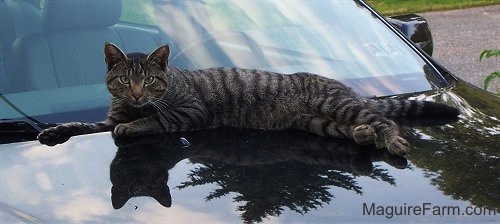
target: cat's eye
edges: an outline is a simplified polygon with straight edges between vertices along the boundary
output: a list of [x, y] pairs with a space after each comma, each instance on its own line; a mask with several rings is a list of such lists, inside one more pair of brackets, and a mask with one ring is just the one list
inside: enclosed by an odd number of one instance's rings
[[120, 76], [119, 79], [120, 83], [125, 84], [125, 85], [130, 83], [130, 78], [129, 80], [128, 76]]
[[151, 84], [156, 80], [154, 76], [147, 76], [144, 82], [146, 83], [144, 84]]

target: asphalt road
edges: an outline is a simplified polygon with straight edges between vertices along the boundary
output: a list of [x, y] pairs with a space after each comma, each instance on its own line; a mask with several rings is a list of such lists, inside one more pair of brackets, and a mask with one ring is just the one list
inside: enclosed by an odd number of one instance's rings
[[[434, 58], [459, 77], [473, 84], [482, 88], [484, 77], [494, 71], [500, 70], [500, 58], [488, 58], [479, 63], [479, 55], [485, 49], [500, 49], [500, 5], [491, 6], [458, 10], [435, 12], [417, 13], [427, 19], [430, 26], [434, 42]], [[496, 79], [492, 84], [489, 90], [493, 92], [500, 91], [500, 79]]]

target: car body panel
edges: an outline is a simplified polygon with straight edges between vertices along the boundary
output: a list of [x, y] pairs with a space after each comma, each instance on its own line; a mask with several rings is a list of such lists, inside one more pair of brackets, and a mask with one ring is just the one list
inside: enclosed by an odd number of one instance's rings
[[[102, 133], [72, 137], [68, 142], [52, 147], [44, 146], [35, 141], [1, 145], [0, 153], [0, 217], [2, 221], [12, 220], [12, 214], [22, 220], [51, 223], [58, 222], [209, 222], [233, 223], [243, 221], [300, 222], [392, 222], [496, 222], [500, 220], [493, 212], [499, 208], [498, 192], [500, 181], [498, 144], [500, 129], [498, 119], [498, 98], [484, 93], [464, 82], [449, 89], [420, 94], [413, 97], [446, 102], [459, 107], [462, 113], [458, 122], [432, 118], [402, 120], [404, 135], [412, 145], [412, 150], [406, 159], [389, 155], [383, 146], [362, 147], [348, 141], [296, 133], [264, 132], [245, 130], [212, 130], [114, 141], [110, 133]], [[457, 206], [463, 214], [468, 206], [492, 209], [481, 215], [450, 214], [432, 215], [433, 210], [426, 211], [426, 215], [397, 215], [386, 212], [378, 215], [365, 214], [373, 202], [375, 206], [420, 206], [432, 209], [436, 206]], [[166, 176], [165, 189], [169, 192], [168, 207], [163, 206], [147, 189], [136, 182], [149, 183], [148, 177], [152, 172]], [[137, 195], [120, 203], [112, 197], [113, 179], [120, 175], [132, 180], [138, 188], [130, 191]], [[496, 106], [488, 109], [484, 104]]]

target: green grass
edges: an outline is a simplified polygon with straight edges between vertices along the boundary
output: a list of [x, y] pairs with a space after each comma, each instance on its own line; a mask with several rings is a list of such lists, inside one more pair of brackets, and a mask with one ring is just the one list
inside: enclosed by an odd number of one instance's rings
[[379, 12], [384, 15], [395, 15], [413, 13], [431, 11], [437, 11], [468, 8], [473, 7], [492, 5], [500, 4], [500, 0], [367, 0], [365, 1]]

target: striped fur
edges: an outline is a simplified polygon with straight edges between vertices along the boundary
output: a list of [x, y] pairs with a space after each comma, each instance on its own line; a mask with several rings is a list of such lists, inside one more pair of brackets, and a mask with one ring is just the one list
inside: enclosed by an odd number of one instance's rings
[[[114, 129], [115, 136], [130, 136], [194, 130], [219, 127], [231, 127], [270, 130], [297, 129], [320, 135], [354, 139], [358, 144], [372, 144], [378, 134], [383, 136], [390, 152], [400, 155], [406, 154], [410, 148], [408, 142], [399, 136], [399, 127], [386, 116], [431, 115], [458, 116], [458, 110], [448, 106], [431, 102], [387, 99], [386, 100], [362, 99], [349, 88], [337, 81], [308, 73], [280, 74], [265, 71], [233, 68], [213, 68], [193, 71], [189, 71], [166, 66], [169, 53], [169, 46], [162, 46], [149, 55], [139, 53], [125, 54], [116, 46], [108, 43], [105, 47], [106, 62], [108, 66], [107, 86], [113, 97], [107, 119], [90, 132]], [[40, 140], [46, 134], [42, 133]]]

